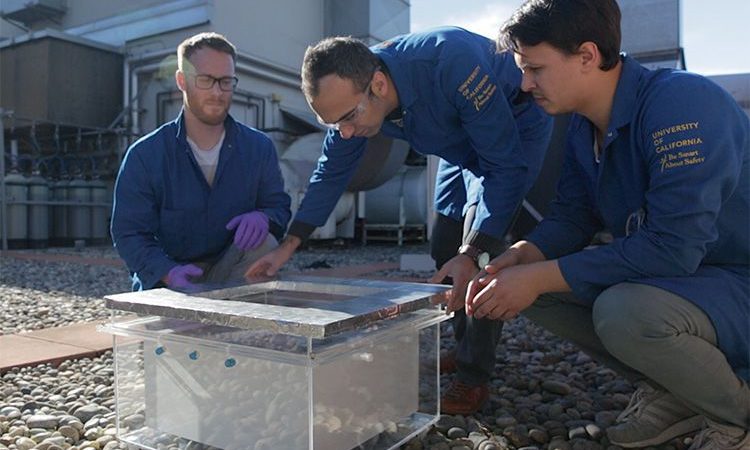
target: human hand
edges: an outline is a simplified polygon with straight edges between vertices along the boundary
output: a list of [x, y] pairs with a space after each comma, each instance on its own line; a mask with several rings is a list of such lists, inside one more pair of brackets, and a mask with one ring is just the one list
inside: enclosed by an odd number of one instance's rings
[[450, 313], [461, 309], [464, 307], [466, 291], [468, 283], [477, 273], [478, 269], [474, 261], [468, 255], [460, 254], [455, 256], [443, 265], [440, 270], [434, 274], [429, 281], [431, 283], [440, 283], [447, 277], [451, 277], [453, 281], [453, 287], [447, 301], [446, 313]]
[[166, 283], [169, 288], [178, 289], [185, 289], [194, 287], [189, 278], [192, 277], [197, 277], [203, 275], [203, 270], [199, 267], [193, 264], [188, 264], [186, 265], [179, 265], [174, 267], [169, 271], [166, 279]]
[[236, 216], [227, 223], [226, 228], [228, 230], [236, 229], [234, 237], [234, 243], [240, 250], [245, 251], [256, 248], [264, 242], [268, 234], [269, 227], [268, 218], [265, 214], [259, 211], [254, 211]]
[[260, 277], [265, 276], [274, 276], [282, 265], [289, 260], [297, 247], [302, 241], [295, 237], [287, 237], [284, 242], [272, 251], [266, 254], [253, 263], [248, 269], [245, 274], [246, 278]]
[[522, 260], [518, 249], [511, 247], [500, 255], [492, 260], [481, 270], [480, 270], [468, 284], [466, 296], [467, 305], [473, 297], [474, 298], [480, 290], [484, 288], [491, 278], [487, 276], [497, 274], [501, 269], [521, 264]]
[[466, 314], [478, 319], [484, 318], [507, 320], [514, 318], [523, 310], [532, 304], [541, 293], [538, 289], [539, 283], [536, 282], [534, 265], [516, 265], [504, 269], [494, 274], [488, 274], [472, 281], [473, 286], [469, 292], [475, 292], [477, 287], [481, 288], [478, 293], [467, 296], [466, 305]]

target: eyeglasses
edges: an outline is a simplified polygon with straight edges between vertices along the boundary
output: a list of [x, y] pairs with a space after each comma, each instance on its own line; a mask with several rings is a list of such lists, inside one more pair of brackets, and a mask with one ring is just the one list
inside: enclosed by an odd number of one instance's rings
[[212, 89], [215, 84], [218, 83], [220, 90], [226, 92], [233, 91], [238, 83], [238, 79], [236, 76], [216, 78], [210, 75], [200, 74], [202, 75], [192, 75], [195, 79], [195, 86], [199, 89], [208, 90]]
[[373, 94], [371, 88], [372, 81], [370, 81], [364, 91], [365, 95], [355, 107], [335, 123], [327, 123], [322, 121], [322, 119], [318, 118], [319, 123], [328, 128], [338, 131], [342, 125], [351, 124], [363, 113], [366, 108], [366, 103]]

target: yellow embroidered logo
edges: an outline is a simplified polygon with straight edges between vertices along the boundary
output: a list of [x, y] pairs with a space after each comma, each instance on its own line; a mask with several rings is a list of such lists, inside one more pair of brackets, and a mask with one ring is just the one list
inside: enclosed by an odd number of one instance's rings
[[705, 161], [705, 157], [701, 155], [701, 145], [704, 143], [700, 136], [691, 135], [700, 132], [699, 122], [688, 122], [660, 129], [652, 133], [653, 144], [655, 153], [661, 155], [659, 160], [662, 173], [666, 170], [700, 164]]
[[495, 92], [497, 88], [495, 84], [489, 82], [489, 75], [485, 74], [479, 79], [481, 68], [478, 64], [465, 81], [458, 87], [458, 91], [463, 95], [466, 100], [472, 102], [476, 110], [479, 111], [484, 104], [490, 99]]

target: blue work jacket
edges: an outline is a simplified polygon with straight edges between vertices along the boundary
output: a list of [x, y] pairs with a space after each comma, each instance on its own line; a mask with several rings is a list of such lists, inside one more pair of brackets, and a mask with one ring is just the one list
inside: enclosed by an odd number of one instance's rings
[[[509, 226], [512, 216], [539, 173], [552, 129], [552, 120], [529, 97], [520, 91], [521, 74], [510, 53], [497, 54], [494, 41], [459, 28], [447, 27], [424, 32], [400, 36], [371, 48], [383, 62], [396, 88], [403, 118], [397, 122], [386, 120], [380, 129], [383, 134], [408, 141], [416, 152], [437, 155], [449, 164], [449, 170], [458, 172], [465, 169], [481, 180], [482, 191], [468, 194], [478, 200], [475, 219], [467, 242], [488, 250], [491, 241], [500, 240]], [[322, 155], [312, 176], [304, 199], [290, 229], [290, 234], [305, 237], [316, 227], [324, 223], [355, 171], [366, 146], [366, 137], [343, 139], [337, 131], [330, 130], [323, 142]], [[438, 212], [455, 218], [462, 209], [468, 195], [459, 189], [461, 185], [453, 176], [443, 176], [437, 181], [448, 180], [445, 186], [438, 184], [436, 191], [446, 201], [437, 201]]]
[[174, 266], [200, 260], [212, 260], [231, 243], [235, 231], [226, 229], [226, 225], [234, 216], [251, 211], [261, 211], [269, 217], [269, 227], [277, 237], [281, 236], [290, 218], [290, 198], [284, 191], [282, 178], [274, 145], [265, 134], [236, 122], [228, 115], [225, 121], [225, 135], [213, 184], [209, 186], [187, 142], [183, 113], [174, 121], [166, 124], [135, 142], [128, 150], [121, 165], [115, 186], [111, 230], [115, 247], [133, 275], [134, 289], [148, 289], [154, 287]]
[[[569, 129], [564, 166], [557, 197], [548, 216], [528, 237], [548, 259], [559, 258], [559, 266], [565, 279], [578, 297], [593, 302], [604, 289], [621, 282], [634, 282], [657, 286], [689, 300], [701, 308], [713, 322], [720, 347], [737, 373], [747, 380], [750, 373], [750, 284], [750, 174], [747, 169], [750, 150], [750, 124], [746, 115], [728, 93], [706, 78], [686, 72], [670, 70], [649, 71], [629, 57], [623, 57], [623, 66], [601, 155], [597, 163], [593, 149], [594, 125], [584, 117], [574, 114]], [[597, 230], [608, 229], [616, 239], [610, 244], [582, 251]]]

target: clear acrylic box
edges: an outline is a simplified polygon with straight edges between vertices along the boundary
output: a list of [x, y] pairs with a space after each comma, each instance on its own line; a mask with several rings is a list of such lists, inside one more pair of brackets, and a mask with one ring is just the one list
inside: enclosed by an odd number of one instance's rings
[[104, 329], [114, 335], [116, 405], [119, 439], [140, 448], [155, 449], [174, 447], [189, 449], [388, 449], [397, 447], [433, 424], [439, 417], [439, 323], [448, 318], [435, 304], [448, 288], [425, 284], [301, 277], [252, 285], [217, 289], [188, 295], [164, 289], [107, 296], [108, 307], [136, 313], [136, 318], [117, 316]]

